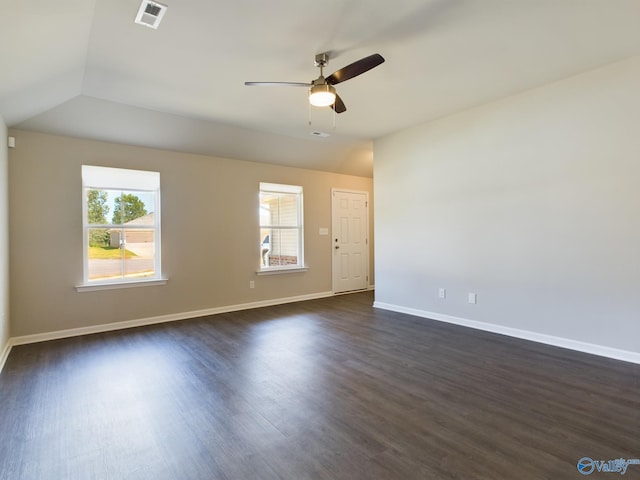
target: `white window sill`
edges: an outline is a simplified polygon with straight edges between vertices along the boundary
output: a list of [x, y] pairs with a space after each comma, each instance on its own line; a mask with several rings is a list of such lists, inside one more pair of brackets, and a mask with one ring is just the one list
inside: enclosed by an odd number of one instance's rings
[[258, 275], [269, 275], [280, 274], [295, 273], [304, 272], [308, 271], [309, 267], [300, 267], [297, 266], [293, 267], [272, 267], [261, 269], [255, 272]]
[[103, 290], [120, 289], [138, 287], [151, 286], [166, 285], [169, 279], [154, 279], [152, 280], [146, 280], [128, 281], [108, 283], [98, 283], [77, 285], [75, 288], [77, 292], [83, 292]]

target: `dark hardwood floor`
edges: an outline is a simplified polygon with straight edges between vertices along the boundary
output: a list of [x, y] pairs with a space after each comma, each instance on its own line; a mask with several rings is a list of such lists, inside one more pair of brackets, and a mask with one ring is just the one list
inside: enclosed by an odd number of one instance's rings
[[[273, 480], [410, 479], [583, 479], [575, 464], [584, 456], [597, 460], [640, 458], [640, 366], [371, 308], [373, 294], [361, 293], [311, 301], [220, 315], [174, 323], [15, 347], [0, 377], [0, 478], [9, 480], [173, 479]], [[630, 465], [625, 478], [640, 478], [640, 465]], [[595, 472], [593, 478], [614, 478], [616, 474]]]

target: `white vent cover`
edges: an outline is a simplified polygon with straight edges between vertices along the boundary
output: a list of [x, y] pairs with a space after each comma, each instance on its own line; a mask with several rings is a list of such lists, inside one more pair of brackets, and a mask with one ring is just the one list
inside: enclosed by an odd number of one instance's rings
[[155, 29], [157, 29], [168, 7], [160, 3], [148, 0], [142, 0], [139, 10], [135, 19], [135, 23]]

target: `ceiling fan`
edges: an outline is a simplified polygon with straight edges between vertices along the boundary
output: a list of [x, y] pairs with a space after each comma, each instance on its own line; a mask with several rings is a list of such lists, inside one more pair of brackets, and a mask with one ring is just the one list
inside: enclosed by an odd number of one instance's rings
[[329, 53], [320, 53], [315, 56], [315, 66], [320, 67], [320, 76], [309, 83], [293, 82], [245, 82], [245, 86], [281, 86], [304, 87], [309, 88], [309, 101], [312, 105], [321, 107], [330, 106], [337, 113], [342, 113], [346, 111], [346, 107], [343, 101], [337, 94], [334, 85], [348, 80], [364, 73], [379, 65], [385, 61], [383, 57], [377, 53], [363, 58], [338, 70], [332, 74], [325, 78], [323, 75], [323, 69], [327, 66], [329, 58]]

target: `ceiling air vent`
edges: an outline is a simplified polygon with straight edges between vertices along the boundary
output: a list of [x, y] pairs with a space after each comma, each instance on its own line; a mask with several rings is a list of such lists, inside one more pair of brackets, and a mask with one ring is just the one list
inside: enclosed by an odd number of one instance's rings
[[157, 29], [168, 7], [160, 3], [148, 0], [143, 0], [141, 4], [135, 19], [135, 23], [155, 29]]
[[311, 135], [323, 138], [325, 138], [331, 136], [327, 133], [319, 131], [314, 131], [310, 132]]

